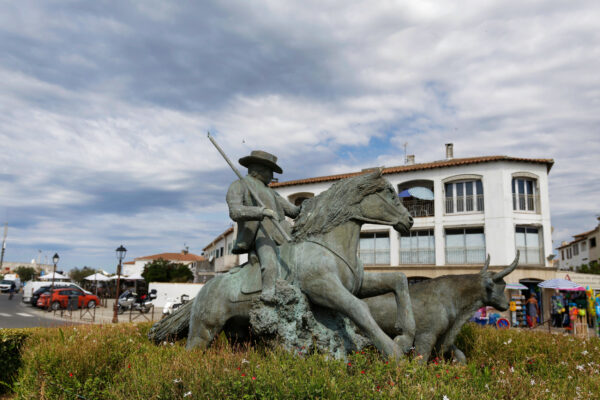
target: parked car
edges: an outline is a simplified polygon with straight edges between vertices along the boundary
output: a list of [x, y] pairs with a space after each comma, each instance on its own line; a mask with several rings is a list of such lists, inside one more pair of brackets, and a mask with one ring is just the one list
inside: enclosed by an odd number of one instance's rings
[[[48, 290], [51, 286], [51, 281], [30, 281], [25, 284], [23, 290], [23, 294], [22, 301], [25, 303], [30, 303], [35, 306], [37, 303], [37, 297], [34, 301], [33, 294], [39, 289], [45, 286]], [[93, 294], [90, 292], [85, 290], [75, 283], [71, 282], [57, 281], [53, 284], [55, 288], [76, 288], [81, 290], [89, 294]]]
[[[41, 295], [45, 293], [49, 293], [51, 289], [51, 285], [49, 284], [45, 286], [42, 286], [33, 292], [31, 295], [30, 301], [33, 306], [37, 306], [37, 303]], [[69, 284], [71, 285], [65, 285], [55, 286], [55, 288], [65, 288], [80, 289], [77, 285], [73, 284]], [[92, 293], [86, 292], [87, 293], [91, 294]]]
[[39, 307], [47, 308], [49, 307], [53, 310], [57, 310], [61, 308], [67, 308], [71, 296], [78, 296], [78, 308], [95, 308], [100, 302], [99, 298], [92, 294], [88, 294], [81, 290], [72, 288], [61, 288], [59, 289], [55, 289], [49, 292], [42, 294], [38, 300], [37, 305]]

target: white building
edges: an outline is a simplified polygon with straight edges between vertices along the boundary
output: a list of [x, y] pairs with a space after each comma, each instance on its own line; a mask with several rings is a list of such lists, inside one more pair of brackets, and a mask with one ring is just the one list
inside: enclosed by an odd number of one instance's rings
[[[511, 274], [510, 281], [537, 281], [554, 278], [555, 270], [548, 258], [553, 253], [548, 188], [548, 174], [554, 162], [550, 159], [533, 159], [502, 156], [487, 156], [467, 158], [452, 158], [452, 145], [447, 145], [447, 160], [418, 164], [411, 162], [406, 165], [384, 169], [383, 174], [400, 193], [416, 187], [424, 187], [433, 192], [433, 200], [423, 200], [411, 196], [402, 198], [403, 203], [411, 213], [415, 222], [410, 234], [401, 237], [391, 226], [363, 225], [360, 242], [360, 255], [367, 271], [388, 271], [401, 270], [413, 281], [452, 273], [471, 273], [481, 268], [487, 253], [491, 255], [491, 266], [506, 266], [514, 259], [516, 250], [520, 250], [519, 268]], [[363, 173], [362, 171], [351, 173], [272, 183], [272, 187], [295, 204], [321, 193], [337, 180]]]
[[575, 235], [573, 236], [574, 240], [570, 242], [563, 242], [557, 249], [559, 253], [559, 270], [578, 270], [583, 265], [598, 264], [600, 261], [600, 257], [598, 249], [598, 241], [600, 237], [600, 223], [595, 229]]
[[202, 256], [190, 253], [186, 250], [184, 250], [179, 253], [163, 253], [152, 255], [135, 258], [134, 261], [124, 262], [123, 267], [122, 274], [127, 275], [142, 274], [145, 265], [159, 259], [162, 259], [166, 261], [187, 265], [193, 272], [195, 269], [197, 264], [205, 260]]

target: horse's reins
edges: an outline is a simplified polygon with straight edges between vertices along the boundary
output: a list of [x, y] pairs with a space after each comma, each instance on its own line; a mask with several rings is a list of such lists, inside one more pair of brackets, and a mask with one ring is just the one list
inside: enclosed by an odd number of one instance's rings
[[305, 242], [310, 242], [318, 245], [326, 249], [343, 261], [348, 267], [354, 276], [355, 279], [353, 287], [352, 293], [357, 293], [362, 283], [362, 276], [359, 276], [358, 272], [355, 270], [345, 257], [338, 252], [331, 248], [326, 244], [320, 241], [313, 239], [305, 239]]

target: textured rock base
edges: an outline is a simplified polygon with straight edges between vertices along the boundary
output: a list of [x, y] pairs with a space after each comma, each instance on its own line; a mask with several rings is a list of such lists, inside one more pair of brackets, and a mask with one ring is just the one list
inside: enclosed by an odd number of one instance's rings
[[371, 344], [370, 340], [361, 334], [354, 324], [347, 318], [327, 309], [312, 305], [299, 288], [279, 279], [276, 284], [274, 293], [262, 296], [254, 300], [250, 316], [250, 324], [254, 336], [259, 337], [268, 344], [272, 346], [283, 346], [286, 350], [302, 354], [316, 352], [330, 355], [338, 359], [345, 359], [347, 354], [354, 351], [358, 351]]

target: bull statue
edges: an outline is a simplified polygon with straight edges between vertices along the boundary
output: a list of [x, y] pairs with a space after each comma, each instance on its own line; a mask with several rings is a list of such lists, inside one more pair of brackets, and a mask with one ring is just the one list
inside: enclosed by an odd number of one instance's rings
[[[466, 358], [463, 352], [454, 345], [455, 340], [462, 327], [474, 314], [477, 310], [485, 306], [491, 306], [500, 311], [507, 311], [509, 303], [504, 293], [506, 284], [503, 278], [513, 271], [517, 267], [519, 256], [518, 250], [515, 259], [508, 267], [497, 273], [492, 273], [488, 271], [490, 260], [489, 254], [482, 269], [478, 274], [448, 275], [420, 282], [409, 286], [409, 291], [416, 324], [415, 341], [415, 350], [417, 354], [423, 357], [423, 361], [428, 361], [433, 353], [449, 359], [453, 358], [462, 363], [466, 363]], [[364, 299], [380, 327], [392, 338], [400, 333], [395, 328], [396, 302], [392, 293]]]

